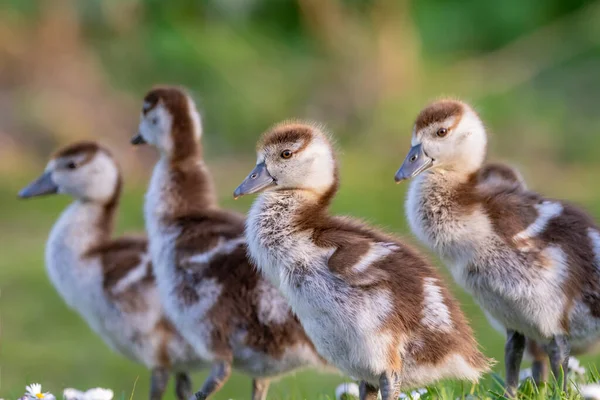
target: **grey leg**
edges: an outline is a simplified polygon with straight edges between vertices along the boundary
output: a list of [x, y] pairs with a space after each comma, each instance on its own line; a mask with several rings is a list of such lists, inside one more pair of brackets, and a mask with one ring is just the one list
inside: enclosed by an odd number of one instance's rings
[[565, 392], [567, 389], [567, 385], [568, 381], [567, 377], [568, 369], [568, 361], [570, 353], [570, 343], [568, 337], [561, 335], [559, 335], [554, 337], [547, 347], [547, 351], [550, 359], [550, 367], [555, 377]]
[[161, 400], [164, 394], [169, 379], [170, 371], [166, 368], [160, 367], [152, 368], [151, 376], [150, 400]]
[[266, 379], [255, 378], [253, 381], [252, 400], [266, 400], [270, 382]]
[[176, 373], [176, 396], [178, 400], [187, 400], [192, 394], [192, 383], [190, 378], [188, 374], [184, 372]]
[[195, 395], [190, 398], [190, 400], [205, 400], [211, 395], [222, 387], [228, 379], [231, 373], [231, 366], [229, 362], [223, 361], [218, 361], [213, 364], [211, 370], [210, 374], [204, 383], [201, 389]]
[[373, 386], [368, 383], [364, 381], [361, 381], [359, 385], [359, 400], [377, 400], [379, 390], [377, 387]]
[[400, 393], [400, 378], [398, 373], [394, 372], [387, 372], [382, 374], [380, 378], [380, 384], [381, 400], [398, 400]]
[[511, 398], [515, 397], [518, 388], [520, 367], [525, 347], [525, 336], [513, 330], [507, 330], [507, 340], [505, 346], [505, 357], [506, 379], [506, 391], [507, 397]]
[[534, 381], [538, 386], [543, 383], [547, 381], [548, 377], [548, 365], [546, 359], [542, 359], [540, 360], [534, 360], [532, 364], [532, 376]]
[[547, 364], [548, 357], [546, 351], [535, 341], [527, 337], [527, 350], [529, 354], [533, 357], [532, 370], [532, 376], [534, 381], [538, 386], [543, 383], [547, 381], [548, 377], [548, 362]]

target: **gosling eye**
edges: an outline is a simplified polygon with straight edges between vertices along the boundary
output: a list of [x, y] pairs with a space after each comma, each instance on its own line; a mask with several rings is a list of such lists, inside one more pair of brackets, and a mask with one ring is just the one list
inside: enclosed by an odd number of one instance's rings
[[152, 119], [151, 117], [151, 124], [153, 125], [157, 125], [158, 121], [158, 118], [157, 117], [153, 117]]
[[281, 158], [286, 159], [287, 159], [291, 158], [293, 154], [292, 151], [288, 150], [283, 150], [281, 154]]
[[436, 135], [441, 138], [446, 137], [448, 133], [448, 129], [446, 128], [441, 128], [437, 130]]
[[66, 168], [72, 170], [76, 169], [77, 167], [76, 163], [71, 161], [72, 162], [70, 162], [66, 164]]

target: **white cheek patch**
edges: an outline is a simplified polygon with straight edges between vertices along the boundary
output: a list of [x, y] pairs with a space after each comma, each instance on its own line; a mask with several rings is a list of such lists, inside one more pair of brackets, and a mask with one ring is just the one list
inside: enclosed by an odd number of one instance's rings
[[89, 183], [81, 186], [86, 188], [83, 195], [92, 199], [103, 200], [110, 199], [114, 194], [118, 179], [119, 172], [113, 160], [103, 152], [98, 152], [91, 161], [83, 165], [78, 172], [82, 181]]
[[545, 201], [534, 206], [538, 212], [538, 216], [536, 220], [524, 230], [520, 232], [513, 237], [514, 242], [516, 243], [520, 250], [525, 251], [531, 250], [533, 245], [530, 243], [530, 239], [534, 238], [545, 230], [550, 220], [560, 215], [563, 210], [563, 205], [557, 202]]
[[155, 140], [152, 130], [152, 125], [150, 121], [152, 117], [153, 113], [143, 114], [143, 112], [140, 116], [140, 122], [138, 126], [138, 133], [141, 134], [145, 141], [153, 145]]
[[172, 125], [172, 117], [170, 113], [161, 105], [156, 108], [155, 115], [158, 120], [157, 124], [151, 128], [152, 129], [156, 138], [157, 145], [162, 149], [171, 152], [173, 145], [173, 139], [171, 135]]
[[314, 140], [302, 151], [297, 154], [303, 165], [299, 171], [296, 171], [295, 184], [301, 187], [307, 187], [315, 189], [319, 191], [328, 189], [334, 182], [334, 177], [335, 163], [330, 146], [323, 139], [319, 138]]

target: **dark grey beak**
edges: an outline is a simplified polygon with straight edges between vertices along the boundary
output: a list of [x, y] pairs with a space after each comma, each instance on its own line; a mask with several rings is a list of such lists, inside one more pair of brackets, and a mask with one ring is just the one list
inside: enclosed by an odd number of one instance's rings
[[148, 143], [146, 141], [140, 133], [137, 134], [131, 138], [131, 144], [136, 145], [144, 144]]
[[45, 172], [44, 174], [24, 188], [17, 194], [21, 198], [27, 198], [50, 194], [54, 194], [58, 192], [58, 187], [53, 181], [51, 176], [51, 172]]
[[398, 183], [404, 180], [412, 178], [416, 176], [427, 169], [432, 166], [433, 159], [426, 155], [421, 144], [417, 144], [411, 148], [402, 165], [395, 175], [395, 181]]
[[264, 162], [257, 165], [248, 176], [235, 190], [233, 196], [236, 199], [244, 195], [256, 193], [276, 184], [275, 180], [269, 173]]

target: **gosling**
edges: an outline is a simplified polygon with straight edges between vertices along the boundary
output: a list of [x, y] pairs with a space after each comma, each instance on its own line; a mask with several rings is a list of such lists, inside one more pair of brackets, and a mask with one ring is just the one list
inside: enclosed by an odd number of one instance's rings
[[331, 216], [328, 208], [338, 189], [338, 165], [329, 139], [319, 126], [292, 122], [277, 125], [265, 133], [258, 144], [256, 167], [234, 192], [235, 197], [253, 193], [263, 192], [253, 204], [246, 225], [249, 254], [260, 270], [285, 296], [321, 355], [345, 373], [360, 381], [360, 400], [375, 400], [380, 389], [383, 400], [397, 399], [401, 389], [428, 384], [443, 378], [454, 378], [475, 381], [489, 368], [489, 361], [479, 351], [471, 330], [458, 305], [431, 264], [417, 252], [397, 239], [353, 219]]
[[284, 298], [273, 285], [261, 277], [246, 257], [246, 242], [244, 236], [244, 216], [219, 208], [211, 175], [203, 159], [201, 142], [202, 128], [200, 116], [192, 99], [181, 89], [170, 87], [160, 87], [152, 90], [145, 96], [138, 134], [131, 140], [135, 144], [149, 143], [160, 151], [160, 158], [154, 169], [146, 198], [144, 214], [150, 242], [150, 251], [161, 297], [169, 317], [201, 358], [212, 365], [210, 374], [195, 396], [197, 400], [205, 399], [221, 388], [234, 368], [253, 378], [252, 400], [266, 400], [270, 379], [306, 367], [325, 365]]
[[52, 229], [46, 247], [46, 266], [51, 282], [67, 304], [79, 313], [91, 328], [114, 350], [151, 370], [150, 400], [162, 399], [171, 372], [176, 373], [176, 395], [179, 400], [187, 400], [191, 392], [191, 382], [187, 373], [189, 369], [202, 366], [201, 360], [169, 321], [160, 302], [148, 252], [146, 238], [129, 236], [111, 238], [122, 189], [122, 180], [118, 165], [108, 150], [94, 142], [77, 142], [60, 149], [51, 159], [42, 175], [19, 193], [21, 199], [58, 193], [70, 195], [75, 200], [62, 214]]
[[[507, 394], [512, 397], [517, 389], [520, 365], [527, 337], [543, 346], [549, 356], [551, 370], [557, 379], [566, 371], [571, 349], [583, 350], [592, 347], [600, 338], [600, 231], [592, 219], [583, 211], [565, 202], [545, 198], [518, 185], [489, 185], [478, 180], [486, 154], [487, 134], [481, 119], [469, 105], [455, 100], [440, 100], [426, 107], [418, 116], [412, 132], [412, 148], [395, 176], [397, 182], [412, 178], [406, 202], [406, 211], [411, 229], [417, 237], [444, 260], [456, 281], [475, 298], [480, 305], [507, 329], [505, 352]], [[566, 390], [567, 381], [563, 378], [562, 383]]]

